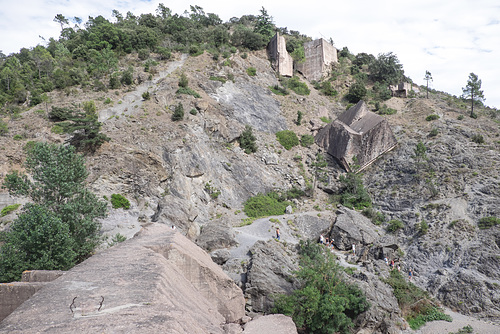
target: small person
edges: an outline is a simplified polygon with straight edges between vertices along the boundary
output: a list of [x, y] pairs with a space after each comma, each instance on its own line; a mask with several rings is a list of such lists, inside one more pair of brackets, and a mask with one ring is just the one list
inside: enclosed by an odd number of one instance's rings
[[399, 264], [398, 263], [397, 269], [399, 273], [401, 270], [401, 268]]
[[323, 234], [321, 234], [319, 240], [320, 244], [324, 244], [325, 241], [324, 238]]
[[276, 230], [276, 238], [279, 242], [280, 238], [280, 231], [278, 227]]
[[354, 255], [356, 255], [356, 247], [354, 243], [352, 245], [352, 250]]
[[395, 266], [395, 263], [393, 259], [392, 258], [391, 263], [390, 267], [391, 265], [391, 270], [393, 270]]
[[409, 279], [411, 282], [413, 274], [411, 267], [409, 270], [408, 276], [409, 274]]
[[386, 257], [385, 256], [384, 260], [387, 266], [388, 264], [389, 266], [388, 258]]

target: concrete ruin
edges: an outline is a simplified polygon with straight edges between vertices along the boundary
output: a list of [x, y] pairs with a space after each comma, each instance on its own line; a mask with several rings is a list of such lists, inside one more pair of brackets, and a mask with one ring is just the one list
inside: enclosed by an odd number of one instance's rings
[[331, 64], [338, 61], [337, 54], [337, 49], [323, 38], [304, 43], [305, 61], [301, 63], [296, 63], [296, 69], [306, 77], [309, 81], [320, 80], [331, 68]]
[[286, 42], [284, 37], [279, 35], [277, 32], [276, 34], [267, 45], [267, 51], [269, 56], [271, 60], [271, 64], [274, 70], [275, 70], [282, 76], [293, 77], [293, 59], [288, 53], [286, 49]]
[[360, 101], [354, 106], [340, 115], [335, 121], [329, 124], [318, 132], [315, 139], [317, 144], [325, 149], [326, 152], [332, 156], [348, 171], [353, 171], [352, 166], [355, 165], [359, 166], [358, 172], [369, 166], [372, 162], [383, 154], [394, 148], [397, 144], [396, 139], [386, 119], [370, 111], [364, 101]]
[[319, 80], [331, 69], [331, 64], [338, 61], [336, 48], [324, 39], [320, 39], [305, 43], [304, 44], [305, 61], [299, 63], [294, 61], [292, 57], [288, 53], [286, 49], [286, 39], [277, 33], [267, 45], [267, 50], [273, 69], [277, 71], [282, 76], [293, 77], [294, 67], [309, 80]]
[[402, 82], [397, 85], [393, 85], [389, 86], [389, 88], [393, 97], [400, 97], [405, 98], [409, 97], [411, 90], [415, 93], [419, 93], [419, 91], [418, 87], [414, 86], [410, 83], [404, 82]]

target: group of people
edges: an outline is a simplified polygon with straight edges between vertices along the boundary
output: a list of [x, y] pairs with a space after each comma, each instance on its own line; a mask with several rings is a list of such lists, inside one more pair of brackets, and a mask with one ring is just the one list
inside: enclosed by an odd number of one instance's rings
[[333, 237], [330, 241], [328, 237], [324, 237], [323, 234], [321, 234], [319, 239], [319, 243], [324, 245], [328, 248], [333, 251], [334, 247], [334, 241]]
[[[401, 270], [401, 266], [400, 268], [399, 260], [397, 266], [396, 265], [395, 260], [393, 259], [389, 262], [388, 258], [386, 256], [384, 259], [386, 265], [390, 266], [391, 271], [397, 269], [399, 273]], [[408, 275], [409, 280], [411, 281], [414, 274], [412, 268], [409, 268]]]

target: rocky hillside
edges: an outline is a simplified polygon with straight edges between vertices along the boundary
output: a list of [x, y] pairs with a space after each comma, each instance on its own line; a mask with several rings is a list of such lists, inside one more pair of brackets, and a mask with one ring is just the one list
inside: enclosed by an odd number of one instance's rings
[[[339, 178], [344, 172], [332, 158], [327, 156], [326, 181], [313, 183], [318, 146], [283, 148], [274, 134], [287, 128], [299, 135], [315, 135], [317, 130], [327, 124], [320, 120], [333, 119], [347, 108], [341, 98], [323, 96], [309, 82], [310, 95], [275, 95], [268, 87], [280, 84], [264, 51], [255, 51], [244, 57], [239, 52], [226, 59], [215, 60], [207, 53], [194, 57], [177, 54], [172, 60], [159, 62], [152, 79], [136, 66], [134, 88], [97, 92], [75, 88], [69, 91], [53, 91], [47, 106], [69, 106], [91, 100], [96, 102], [103, 132], [112, 139], [87, 158], [90, 188], [102, 197], [119, 192], [131, 201], [131, 209], [111, 209], [108, 218], [103, 221], [103, 233], [111, 237], [118, 233], [130, 238], [146, 223], [153, 222], [176, 226], [179, 231], [208, 251], [245, 292], [248, 312], [267, 312], [272, 304], [272, 294], [291, 291], [295, 286], [290, 274], [297, 269], [295, 244], [301, 239], [315, 239], [322, 233], [333, 237], [342, 265], [353, 267], [352, 277], [365, 291], [373, 307], [356, 322], [358, 326], [376, 332], [396, 332], [405, 326], [391, 288], [379, 279], [389, 274], [383, 257], [399, 258], [403, 271], [413, 268], [415, 283], [450, 308], [493, 321], [500, 319], [500, 226], [478, 229], [480, 218], [500, 216], [500, 131], [497, 116], [481, 112], [475, 120], [449, 96], [439, 93], [405, 99], [393, 97], [385, 103], [398, 113], [386, 116], [399, 144], [362, 172], [364, 184], [372, 199], [374, 210], [384, 215], [384, 221], [376, 225], [360, 213], [340, 206], [335, 197], [342, 189]], [[0, 174], [21, 169], [24, 156], [23, 146], [30, 140], [63, 143], [66, 137], [51, 131], [54, 124], [47, 120], [46, 113], [35, 107], [8, 121], [9, 134], [0, 138], [4, 152], [0, 157]], [[260, 219], [249, 226], [241, 226], [244, 218], [243, 203], [255, 194], [295, 187], [309, 191], [310, 184], [316, 184], [308, 196], [295, 201], [293, 211], [284, 216]], [[239, 147], [238, 139], [246, 125], [251, 125], [257, 138], [258, 152], [248, 155]], [[182, 72], [187, 76], [190, 88], [200, 94], [200, 98], [176, 93]], [[353, 80], [349, 76], [337, 78], [333, 83], [341, 96]], [[172, 121], [172, 112], [180, 102], [186, 113], [182, 121]], [[415, 149], [420, 141], [427, 147], [426, 159], [417, 159]], [[400, 220], [404, 225], [393, 233], [386, 231], [389, 220]], [[275, 226], [282, 229], [282, 244], [272, 240]], [[9, 198], [3, 193], [4, 204], [20, 203], [23, 199]], [[13, 213], [2, 218], [3, 228], [16, 217]], [[347, 254], [353, 242], [359, 246], [356, 256]], [[298, 110], [304, 114], [301, 124], [296, 124]], [[439, 115], [437, 120], [425, 121], [429, 114]], [[142, 100], [142, 92], [150, 92], [151, 99]], [[251, 66], [257, 70], [254, 77], [246, 72]], [[134, 59], [125, 59], [121, 65], [125, 68]]]

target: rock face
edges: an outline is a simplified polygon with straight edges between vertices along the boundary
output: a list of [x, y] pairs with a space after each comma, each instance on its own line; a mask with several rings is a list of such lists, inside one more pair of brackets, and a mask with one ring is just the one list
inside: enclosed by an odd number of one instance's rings
[[247, 308], [254, 312], [269, 312], [274, 304], [273, 295], [291, 293], [296, 286], [296, 282], [293, 276], [293, 271], [298, 270], [298, 257], [291, 250], [287, 250], [286, 246], [273, 240], [267, 241], [257, 241], [250, 251], [252, 255], [248, 271], [245, 294], [249, 300], [247, 303]]
[[0, 333], [36, 333], [49, 331], [53, 333], [84, 333], [97, 332], [144, 333], [158, 332], [179, 333], [224, 333], [223, 327], [225, 323], [239, 322], [244, 315], [244, 300], [242, 292], [222, 271], [205, 252], [181, 235], [165, 226], [153, 224], [146, 227], [140, 232], [139, 236], [93, 256], [46, 286], [2, 322], [0, 326]]
[[292, 334], [297, 333], [296, 327], [291, 318], [283, 315], [278, 314], [276, 315], [269, 315], [257, 317], [252, 321], [248, 323], [244, 326], [244, 334], [260, 334], [264, 333], [281, 334]]

